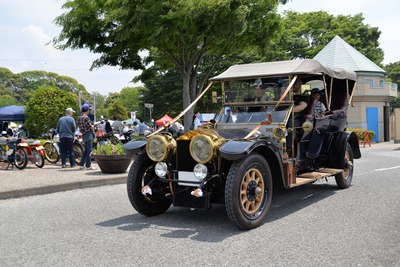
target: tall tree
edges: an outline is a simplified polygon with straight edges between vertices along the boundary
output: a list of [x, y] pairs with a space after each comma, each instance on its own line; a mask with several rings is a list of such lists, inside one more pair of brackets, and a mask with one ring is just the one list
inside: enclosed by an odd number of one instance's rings
[[113, 117], [115, 116], [117, 120], [124, 120], [128, 118], [128, 112], [126, 108], [127, 107], [124, 107], [120, 99], [117, 99], [111, 103], [107, 110], [108, 114], [108, 117], [111, 119], [115, 118]]
[[391, 63], [384, 66], [385, 71], [389, 74], [388, 75], [392, 82], [398, 84], [396, 85], [400, 85], [400, 61], [396, 61], [398, 62]]
[[379, 46], [379, 38], [381, 33], [377, 27], [372, 27], [364, 22], [363, 14], [357, 14], [353, 16], [346, 16], [342, 15], [334, 16], [324, 11], [304, 13], [300, 13], [293, 11], [286, 11], [283, 16], [283, 22], [285, 30], [281, 32], [281, 37], [270, 45], [264, 48], [266, 50], [260, 55], [264, 57], [264, 61], [304, 58], [312, 58], [329, 42], [337, 35], [338, 35], [360, 52], [380, 66], [384, 55], [383, 51]]
[[0, 88], [0, 90], [4, 92], [11, 97], [16, 99], [17, 103], [21, 105], [25, 105], [29, 100], [32, 96], [35, 91], [39, 88], [48, 86], [52, 87], [56, 87], [62, 90], [72, 92], [75, 96], [77, 100], [78, 97], [78, 92], [81, 91], [84, 93], [87, 93], [86, 89], [83, 85], [79, 84], [76, 80], [70, 77], [66, 76], [61, 76], [57, 74], [52, 72], [38, 71], [26, 71], [21, 73], [15, 74], [5, 68], [0, 68], [0, 85], [4, 85], [6, 90], [4, 91]]
[[140, 86], [136, 87], [125, 87], [121, 90], [120, 94], [120, 98], [121, 102], [123, 105], [127, 110], [129, 112], [139, 111], [142, 107], [140, 101], [140, 95], [144, 88]]
[[[56, 24], [62, 27], [61, 34], [53, 40], [59, 49], [73, 48], [86, 48], [93, 52], [102, 54], [100, 58], [93, 63], [92, 67], [99, 67], [105, 65], [118, 65], [122, 68], [144, 69], [143, 63], [139, 55], [140, 51], [146, 49], [158, 55], [154, 60], [155, 64], [163, 63], [173, 66], [179, 71], [182, 82], [182, 99], [184, 108], [188, 106], [203, 88], [204, 81], [208, 79], [209, 75], [204, 75], [203, 81], [197, 81], [197, 74], [205, 55], [212, 55], [215, 64], [225, 56], [240, 51], [244, 47], [252, 46], [257, 47], [260, 42], [267, 43], [279, 28], [279, 21], [276, 9], [279, 2], [284, 3], [288, 0], [219, 0], [215, 1], [203, 0], [149, 0], [145, 1], [133, 0], [76, 0], [67, 2], [63, 7], [70, 10], [55, 19]], [[185, 115], [185, 126], [190, 126], [192, 111]], [[212, 71], [211, 67], [208, 72]]]

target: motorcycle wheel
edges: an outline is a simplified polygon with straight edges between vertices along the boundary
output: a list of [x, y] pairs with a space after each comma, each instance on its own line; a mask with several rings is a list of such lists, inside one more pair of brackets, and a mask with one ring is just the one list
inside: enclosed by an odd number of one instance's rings
[[32, 155], [33, 163], [34, 163], [36, 167], [41, 168], [43, 167], [45, 162], [44, 161], [44, 156], [39, 153], [40, 152], [35, 149], [33, 149], [31, 153]]
[[15, 166], [19, 169], [24, 169], [27, 165], [28, 161], [28, 157], [26, 152], [25, 149], [21, 148], [17, 148], [17, 149], [15, 152], [15, 157], [14, 162]]
[[84, 149], [84, 147], [80, 144], [78, 143], [74, 143], [73, 145], [75, 161], [76, 165], [80, 165], [80, 163], [82, 160]]
[[56, 148], [52, 142], [48, 141], [46, 142], [45, 142], [43, 146], [44, 148], [44, 152], [46, 160], [54, 164], [58, 162], [60, 158], [60, 156]]

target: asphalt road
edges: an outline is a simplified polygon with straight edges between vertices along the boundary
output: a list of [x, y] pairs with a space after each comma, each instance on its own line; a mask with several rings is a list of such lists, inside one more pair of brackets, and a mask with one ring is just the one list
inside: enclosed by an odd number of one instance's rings
[[215, 206], [209, 211], [171, 208], [163, 215], [148, 218], [136, 213], [129, 203], [125, 185], [116, 185], [76, 190], [45, 195], [0, 201], [0, 266], [229, 266], [400, 266], [400, 174], [400, 146], [383, 145], [378, 148], [362, 150], [363, 158], [356, 161], [352, 187], [345, 190], [338, 190], [333, 179], [328, 182], [319, 182], [291, 190], [274, 192], [273, 204], [265, 224], [250, 231], [240, 231], [229, 221], [223, 206]]

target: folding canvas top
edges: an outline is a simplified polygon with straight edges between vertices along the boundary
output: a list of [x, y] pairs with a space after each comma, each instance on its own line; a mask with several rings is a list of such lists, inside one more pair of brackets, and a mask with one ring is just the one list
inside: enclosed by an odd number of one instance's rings
[[296, 60], [282, 61], [258, 63], [234, 65], [230, 67], [222, 73], [210, 79], [212, 81], [226, 80], [247, 79], [271, 76], [273, 77], [291, 75], [328, 75], [334, 78], [341, 79], [348, 79], [356, 81], [357, 77], [356, 73], [352, 71], [348, 71], [338, 68], [333, 69], [323, 65], [316, 60], [312, 59], [305, 59], [301, 60]]

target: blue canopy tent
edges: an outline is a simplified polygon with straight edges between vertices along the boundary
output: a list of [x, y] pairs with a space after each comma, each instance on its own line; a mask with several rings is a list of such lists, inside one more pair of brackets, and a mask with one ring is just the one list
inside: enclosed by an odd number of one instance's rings
[[25, 116], [24, 111], [25, 107], [23, 106], [19, 106], [14, 105], [10, 106], [0, 107], [0, 121], [25, 121]]

